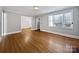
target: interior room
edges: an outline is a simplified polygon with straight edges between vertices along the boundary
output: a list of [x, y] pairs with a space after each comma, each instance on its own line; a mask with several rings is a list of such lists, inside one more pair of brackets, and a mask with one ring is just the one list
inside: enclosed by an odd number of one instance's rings
[[79, 53], [79, 6], [0, 6], [0, 53]]

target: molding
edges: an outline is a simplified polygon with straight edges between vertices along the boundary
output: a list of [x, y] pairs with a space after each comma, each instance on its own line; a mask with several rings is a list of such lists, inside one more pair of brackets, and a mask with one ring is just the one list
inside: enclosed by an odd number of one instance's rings
[[1, 35], [0, 38], [0, 44], [2, 40], [2, 39]]
[[[10, 9], [4, 8], [6, 9], [2, 9], [6, 12], [9, 13], [19, 14], [18, 15], [22, 16], [22, 15], [30, 17], [30, 16], [24, 13], [15, 11]], [[32, 17], [32, 16], [31, 15], [31, 17]]]
[[27, 29], [32, 27], [27, 26], [25, 27], [21, 27], [21, 29]]
[[68, 37], [73, 38], [79, 39], [79, 36], [72, 35], [66, 34], [55, 32], [44, 30], [40, 30], [42, 31], [52, 33], [64, 36]]
[[37, 30], [37, 28], [33, 28], [30, 30]]
[[1, 40], [1, 35], [0, 38]]
[[18, 33], [22, 31], [15, 31], [17, 32], [12, 32], [4, 34], [4, 35], [8, 35]]

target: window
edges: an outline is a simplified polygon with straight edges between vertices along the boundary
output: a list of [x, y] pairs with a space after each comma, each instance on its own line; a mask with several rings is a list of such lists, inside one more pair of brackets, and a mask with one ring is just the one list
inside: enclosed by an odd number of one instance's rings
[[58, 27], [69, 28], [73, 28], [73, 13], [71, 12], [67, 12], [65, 13], [54, 15], [49, 16], [48, 19], [49, 24], [47, 25], [50, 27]]
[[62, 26], [63, 16], [63, 14], [57, 14], [59, 15], [54, 15], [54, 24], [59, 27]]
[[64, 16], [64, 27], [72, 28], [73, 26], [73, 22], [72, 18], [73, 20], [72, 12], [68, 12], [70, 13], [65, 13]]
[[55, 26], [53, 16], [50, 16], [48, 17], [49, 27], [55, 27], [56, 25]]
[[32, 26], [32, 17], [22, 16], [21, 17], [21, 28], [31, 28]]

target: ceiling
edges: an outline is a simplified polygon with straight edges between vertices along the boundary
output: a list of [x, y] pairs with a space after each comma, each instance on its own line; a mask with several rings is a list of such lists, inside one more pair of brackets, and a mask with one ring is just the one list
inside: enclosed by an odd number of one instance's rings
[[4, 6], [3, 8], [7, 11], [9, 11], [17, 13], [28, 16], [35, 16], [47, 13], [55, 11], [60, 10], [67, 8], [70, 8], [72, 6], [39, 6], [39, 9], [38, 10], [34, 10], [33, 7], [34, 6]]

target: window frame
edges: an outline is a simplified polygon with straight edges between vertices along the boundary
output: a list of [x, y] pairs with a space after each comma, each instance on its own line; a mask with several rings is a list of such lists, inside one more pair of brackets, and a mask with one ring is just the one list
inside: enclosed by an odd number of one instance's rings
[[[72, 24], [73, 22], [72, 27], [72, 28], [70, 27], [63, 26], [63, 28], [68, 29], [73, 29], [73, 26], [74, 25], [73, 20], [73, 9], [72, 11], [66, 12], [63, 14], [63, 23], [64, 21], [64, 14], [69, 13], [71, 12], [72, 14]], [[64, 23], [63, 24], [64, 26]]]
[[[69, 29], [73, 29], [74, 22], [72, 25], [72, 27], [73, 28], [64, 26], [64, 14], [69, 13], [72, 13], [72, 23], [74, 18], [73, 14], [74, 16], [73, 9], [69, 10], [63, 11], [60, 13], [59, 12], [49, 15], [48, 16], [48, 26], [50, 27], [54, 27], [58, 28], [58, 26], [49, 26], [49, 16], [52, 16], [53, 18], [53, 20], [52, 21], [56, 20], [54, 18], [55, 15], [58, 15], [63, 14], [62, 25], [61, 27], [60, 25], [60, 28]], [[52, 22], [52, 23], [53, 23], [54, 22]]]
[[[53, 17], [55, 16], [49, 15], [48, 18], [48, 26], [51, 27], [57, 27], [53, 24], [54, 18]], [[49, 25], [50, 22], [49, 19], [50, 16], [52, 16], [52, 26]]]
[[[54, 19], [55, 21], [55, 16], [58, 15], [62, 15], [62, 21], [63, 23], [63, 14], [61, 12], [60, 14], [56, 14], [54, 15]], [[58, 27], [62, 27], [64, 25], [62, 24], [62, 26], [55, 26]]]

